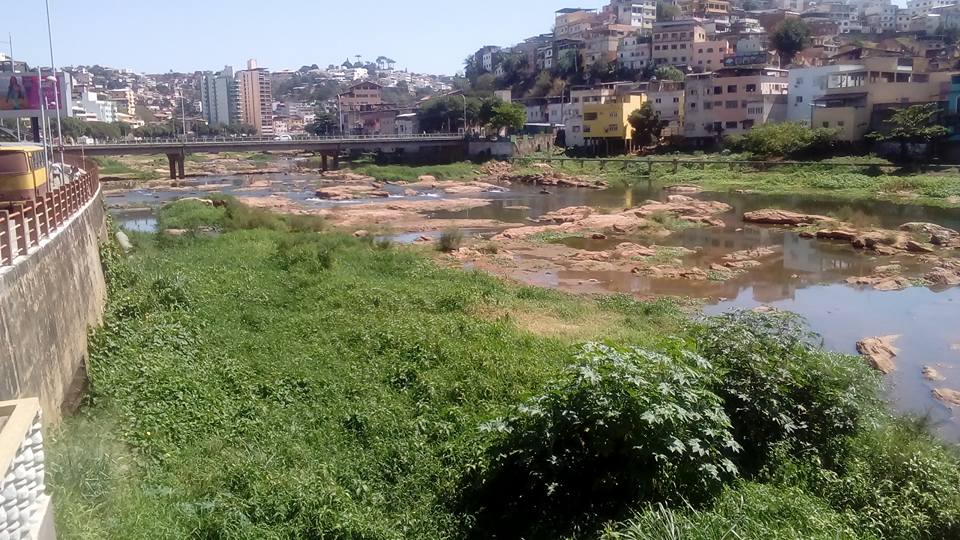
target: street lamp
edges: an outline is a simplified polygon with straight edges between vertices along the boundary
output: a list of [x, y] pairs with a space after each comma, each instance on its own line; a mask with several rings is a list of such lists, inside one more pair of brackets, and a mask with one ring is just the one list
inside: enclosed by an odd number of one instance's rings
[[52, 35], [52, 28], [50, 15], [49, 0], [45, 0], [47, 24], [52, 76], [54, 83], [54, 94], [56, 97], [56, 112], [57, 124], [58, 142], [60, 153], [61, 165], [64, 160], [61, 119], [60, 106], [61, 97], [60, 86], [57, 81], [56, 76], [56, 65], [54, 59], [54, 53]]

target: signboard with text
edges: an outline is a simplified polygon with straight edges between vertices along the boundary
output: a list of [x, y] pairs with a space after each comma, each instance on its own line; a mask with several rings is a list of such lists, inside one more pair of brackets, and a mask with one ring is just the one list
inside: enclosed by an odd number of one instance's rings
[[55, 114], [55, 109], [60, 105], [61, 114], [67, 116], [70, 112], [70, 91], [67, 83], [62, 73], [58, 73], [55, 81], [50, 79], [49, 75], [44, 75], [43, 80], [35, 73], [0, 73], [0, 118], [16, 118], [41, 117], [41, 105], [50, 113]]

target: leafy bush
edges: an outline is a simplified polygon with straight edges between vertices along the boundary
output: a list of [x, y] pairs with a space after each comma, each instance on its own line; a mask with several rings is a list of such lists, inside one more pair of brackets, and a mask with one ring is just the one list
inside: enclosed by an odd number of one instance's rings
[[734, 151], [749, 152], [760, 157], [786, 157], [795, 158], [820, 156], [831, 151], [836, 147], [838, 131], [829, 129], [819, 128], [812, 129], [800, 123], [786, 122], [766, 123], [753, 128], [742, 135], [729, 137], [725, 141], [725, 146]]
[[461, 230], [457, 229], [450, 229], [441, 233], [438, 243], [438, 249], [443, 252], [448, 253], [459, 249], [463, 239], [463, 234]]
[[226, 225], [227, 217], [227, 208], [218, 207], [195, 200], [183, 200], [166, 205], [160, 212], [158, 218], [158, 225], [160, 230], [177, 229], [194, 230], [204, 227], [221, 229]]
[[732, 420], [737, 440], [745, 447], [740, 459], [741, 466], [748, 472], [754, 472], [766, 465], [771, 451], [779, 445], [786, 445], [795, 452], [812, 452], [824, 459], [827, 465], [834, 465], [842, 456], [850, 437], [859, 431], [863, 417], [878, 410], [880, 389], [876, 375], [859, 359], [823, 351], [798, 317], [788, 313], [735, 312], [706, 319], [693, 333], [693, 340], [698, 346], [698, 352], [724, 373], [713, 388], [723, 400], [726, 412]]
[[329, 242], [314, 235], [295, 235], [290, 237], [282, 238], [278, 244], [275, 259], [279, 267], [287, 271], [298, 269], [311, 273], [318, 273], [329, 269], [333, 263], [333, 252], [337, 247]]
[[556, 537], [621, 514], [631, 504], [643, 501], [705, 501], [738, 472], [730, 457], [739, 450], [719, 397], [707, 389], [717, 384], [712, 366], [702, 358], [685, 351], [667, 355], [639, 349], [620, 349], [589, 343], [563, 377], [507, 417], [484, 426], [497, 437], [487, 452], [487, 462], [470, 478], [463, 504], [476, 520], [473, 535], [487, 538]]

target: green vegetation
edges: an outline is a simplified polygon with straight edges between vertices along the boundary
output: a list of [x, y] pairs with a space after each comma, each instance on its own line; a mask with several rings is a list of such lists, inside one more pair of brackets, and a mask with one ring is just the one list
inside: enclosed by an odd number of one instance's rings
[[789, 18], [784, 20], [774, 30], [770, 37], [771, 43], [780, 56], [782, 65], [786, 66], [791, 63], [795, 55], [804, 49], [809, 45], [811, 36], [811, 29], [806, 23], [799, 19], [795, 18]]
[[54, 436], [47, 452], [59, 531], [64, 537], [183, 538], [558, 538], [848, 538], [933, 539], [960, 537], [960, 457], [911, 424], [891, 419], [881, 409], [878, 379], [859, 359], [823, 352], [798, 321], [788, 315], [743, 313], [691, 322], [675, 300], [637, 301], [627, 296], [579, 297], [539, 288], [515, 286], [480, 273], [441, 268], [411, 248], [398, 249], [339, 234], [317, 232], [225, 199], [223, 208], [181, 201], [162, 209], [159, 223], [222, 229], [219, 235], [133, 234], [136, 249], [129, 259], [109, 245], [103, 254], [111, 297], [103, 326], [92, 338], [89, 365], [91, 388], [84, 409]]
[[810, 128], [798, 122], [783, 122], [781, 123], [769, 123], [758, 126], [742, 135], [729, 136], [725, 138], [725, 146], [735, 152], [746, 152], [761, 158], [772, 158], [783, 157], [792, 159], [828, 155], [836, 148], [838, 131], [824, 128]]
[[442, 232], [438, 242], [438, 249], [443, 252], [447, 253], [455, 251], [460, 248], [463, 240], [463, 232], [459, 229], [451, 229]]
[[949, 135], [949, 130], [938, 122], [938, 118], [941, 114], [940, 105], [936, 103], [925, 103], [897, 109], [886, 123], [890, 126], [889, 131], [885, 132], [874, 132], [867, 134], [868, 138], [878, 142], [896, 142], [900, 146], [899, 159], [905, 161], [909, 159], [908, 145], [912, 143], [926, 145], [923, 158], [931, 153], [930, 144], [945, 138]]
[[92, 159], [96, 162], [99, 168], [99, 172], [101, 176], [132, 175], [142, 172], [115, 158], [107, 157], [93, 157]]
[[669, 123], [661, 120], [659, 113], [655, 111], [651, 103], [647, 100], [640, 108], [631, 112], [628, 118], [628, 122], [634, 130], [633, 137], [634, 142], [642, 147], [658, 141], [663, 129]]
[[477, 175], [478, 165], [467, 161], [448, 164], [418, 166], [400, 165], [387, 165], [363, 164], [352, 167], [354, 172], [372, 177], [378, 180], [387, 181], [397, 181], [416, 182], [420, 176], [426, 175], [432, 176], [439, 180], [473, 180]]

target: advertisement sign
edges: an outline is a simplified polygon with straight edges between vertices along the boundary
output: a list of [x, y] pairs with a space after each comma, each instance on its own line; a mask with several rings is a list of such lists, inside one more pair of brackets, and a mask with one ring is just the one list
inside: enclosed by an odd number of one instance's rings
[[69, 89], [62, 73], [58, 73], [56, 82], [49, 80], [49, 76], [45, 75], [42, 80], [36, 73], [0, 73], [0, 118], [14, 118], [41, 117], [41, 104], [52, 114], [60, 103], [61, 115], [68, 115], [70, 106]]

